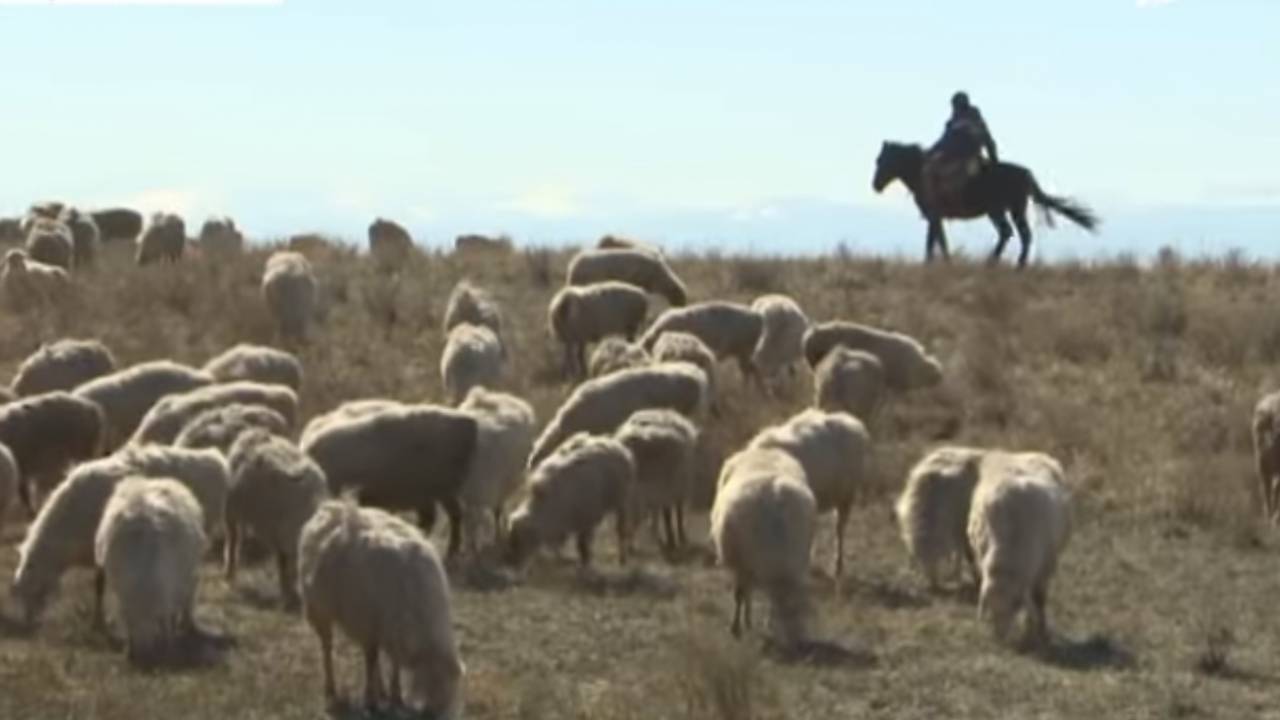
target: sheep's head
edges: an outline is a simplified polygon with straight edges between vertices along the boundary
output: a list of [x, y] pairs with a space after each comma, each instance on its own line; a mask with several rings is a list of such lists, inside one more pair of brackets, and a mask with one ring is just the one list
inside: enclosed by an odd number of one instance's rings
[[522, 565], [540, 544], [540, 539], [534, 519], [527, 502], [511, 515], [509, 522], [507, 547], [504, 559], [507, 564], [513, 566]]
[[1013, 590], [1010, 584], [996, 579], [984, 579], [979, 597], [978, 608], [979, 620], [991, 623], [995, 639], [1001, 643], [1007, 643], [1014, 617], [1020, 606], [1020, 598]]
[[29, 628], [36, 624], [59, 585], [57, 575], [38, 571], [28, 562], [25, 553], [17, 568], [11, 588], [11, 596], [22, 608], [24, 622]]
[[912, 361], [908, 369], [908, 379], [911, 387], [916, 388], [932, 387], [941, 383], [943, 379], [943, 373], [941, 363], [932, 356], [922, 354], [919, 358]]
[[407, 699], [411, 707], [423, 710], [427, 716], [444, 720], [456, 720], [462, 717], [462, 694], [460, 687], [466, 672], [465, 666], [460, 662], [453, 663], [436, 658], [414, 660], [406, 669], [408, 677]]
[[26, 253], [21, 250], [15, 249], [9, 251], [5, 256], [4, 265], [9, 272], [16, 273], [26, 272]]

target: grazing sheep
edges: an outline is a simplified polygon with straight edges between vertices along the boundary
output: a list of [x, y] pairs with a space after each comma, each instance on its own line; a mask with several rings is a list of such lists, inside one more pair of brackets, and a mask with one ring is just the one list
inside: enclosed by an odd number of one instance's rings
[[77, 269], [91, 266], [95, 263], [101, 242], [100, 232], [91, 215], [74, 208], [65, 208], [57, 219], [66, 225], [71, 234], [73, 250], [73, 264]]
[[310, 263], [302, 254], [291, 251], [276, 251], [266, 261], [261, 289], [265, 302], [276, 324], [278, 333], [283, 337], [295, 340], [305, 340], [309, 331], [309, 326], [315, 314], [318, 297], [317, 282]]
[[16, 494], [20, 479], [19, 470], [13, 455], [6, 445], [0, 442], [0, 536], [2, 536], [5, 518]]
[[201, 509], [196, 499], [188, 489], [174, 480], [135, 477], [120, 481], [105, 508], [96, 536], [94, 553], [101, 583], [113, 589], [124, 630], [127, 659], [135, 665], [149, 665], [167, 654], [182, 635], [192, 629], [200, 560], [207, 546]]
[[1059, 558], [1070, 536], [1072, 523], [1069, 492], [1065, 486], [1062, 468], [1055, 459], [1040, 453], [989, 452], [982, 460], [979, 480], [974, 491], [968, 522], [968, 540], [981, 576], [978, 610], [978, 619], [990, 621], [997, 641], [1005, 642], [1016, 614], [1024, 608], [1028, 614], [1027, 638], [1041, 644], [1049, 640], [1046, 614], [1047, 592]]
[[345, 402], [329, 412], [318, 415], [310, 419], [300, 435], [299, 446], [307, 445], [310, 439], [322, 430], [334, 424], [369, 416], [384, 411], [404, 408], [408, 406], [398, 401], [385, 399], [365, 399]]
[[683, 545], [685, 540], [683, 507], [693, 482], [695, 451], [699, 434], [693, 423], [674, 411], [661, 409], [657, 410], [643, 410], [633, 414], [613, 435], [632, 455], [636, 471], [635, 502], [636, 512], [631, 516], [637, 524], [646, 516], [660, 512], [665, 532], [664, 545], [671, 550]]
[[870, 441], [870, 436], [860, 421], [845, 413], [830, 413], [808, 408], [786, 422], [763, 430], [750, 443], [749, 448], [774, 449], [790, 453], [804, 468], [806, 479], [816, 502], [816, 512], [821, 513], [834, 509], [836, 513], [834, 576], [841, 577], [843, 569], [845, 527], [857, 491], [866, 481]]
[[617, 249], [596, 249], [580, 251], [570, 262], [567, 273], [567, 285], [587, 285], [609, 281], [618, 281], [631, 284], [652, 293], [665, 297], [671, 306], [684, 306], [687, 302], [687, 291], [684, 284], [662, 258], [644, 250], [621, 248]]
[[620, 564], [626, 565], [630, 538], [629, 505], [636, 472], [634, 460], [625, 446], [611, 438], [578, 433], [568, 439], [534, 469], [528, 480], [529, 493], [510, 518], [507, 559], [512, 564], [521, 565], [538, 546], [560, 547], [570, 534], [575, 536], [580, 563], [585, 567], [591, 564], [591, 545], [595, 529], [609, 513], [614, 515], [617, 534]]
[[0, 288], [3, 292], [6, 302], [15, 309], [20, 310], [61, 297], [70, 286], [69, 274], [63, 268], [32, 260], [23, 250], [11, 249], [5, 256], [4, 268], [0, 273]]
[[830, 412], [847, 412], [868, 423], [882, 403], [886, 388], [884, 368], [876, 356], [861, 350], [853, 350], [843, 347], [836, 347], [826, 354], [815, 370], [814, 407]]
[[28, 233], [25, 245], [26, 253], [32, 260], [64, 269], [70, 271], [74, 261], [74, 239], [70, 228], [65, 224], [55, 219], [40, 218], [33, 223]]
[[198, 388], [185, 393], [168, 395], [154, 404], [141, 421], [130, 441], [135, 444], [172, 444], [189, 421], [208, 409], [236, 404], [243, 405], [258, 405], [269, 408], [280, 414], [291, 428], [296, 420], [298, 400], [292, 389], [282, 385], [239, 381], [223, 384], [217, 384]]
[[504, 367], [502, 345], [497, 335], [487, 327], [463, 323], [453, 328], [449, 333], [440, 361], [442, 383], [450, 403], [459, 403], [474, 386], [495, 386], [500, 382]]
[[1252, 430], [1263, 511], [1265, 520], [1273, 525], [1280, 521], [1280, 393], [1273, 393], [1263, 397], [1255, 407], [1252, 423]]
[[233, 219], [226, 216], [209, 218], [203, 223], [198, 238], [198, 246], [203, 253], [214, 256], [228, 257], [238, 255], [243, 252], [244, 242], [243, 234], [238, 230]]
[[505, 235], [489, 236], [478, 234], [462, 234], [455, 237], [455, 253], [480, 253], [484, 252], [491, 253], [508, 253], [512, 251], [513, 245], [511, 238]]
[[458, 495], [473, 461], [477, 444], [478, 422], [468, 414], [433, 405], [405, 405], [371, 410], [368, 414], [332, 418], [313, 431], [310, 427], [304, 432], [301, 447], [324, 471], [332, 494], [336, 496], [349, 489], [354, 489], [360, 503], [390, 510], [411, 509], [417, 512], [420, 525], [429, 533], [434, 524], [436, 504], [443, 505], [450, 522], [449, 556], [455, 555], [461, 543], [461, 509]]
[[453, 328], [464, 323], [488, 327], [505, 344], [503, 333], [503, 315], [500, 307], [494, 298], [486, 291], [472, 284], [466, 279], [455, 285], [449, 296], [444, 321], [444, 331], [447, 335]]
[[64, 339], [49, 343], [45, 343], [21, 364], [11, 383], [12, 389], [20, 396], [30, 396], [60, 390], [69, 391], [84, 383], [116, 371], [116, 361], [109, 349], [97, 340]]
[[604, 376], [621, 370], [647, 366], [653, 361], [642, 347], [619, 336], [609, 336], [600, 341], [593, 351], [588, 362], [588, 375], [592, 378]]
[[985, 452], [977, 449], [951, 446], [936, 449], [926, 455], [911, 470], [894, 508], [902, 539], [909, 553], [925, 574], [930, 590], [940, 588], [938, 565], [947, 560], [966, 560], [971, 571], [977, 572], [967, 539], [967, 525], [971, 502]]
[[393, 221], [381, 218], [376, 218], [368, 227], [367, 233], [370, 253], [380, 266], [398, 270], [408, 260], [413, 246], [413, 241], [407, 230]]
[[771, 294], [756, 298], [750, 309], [762, 317], [762, 328], [752, 355], [752, 364], [764, 379], [779, 380], [783, 372], [794, 373], [796, 364], [803, 360], [802, 340], [810, 322], [799, 305], [787, 295]]
[[37, 503], [33, 500], [32, 485], [42, 497], [55, 488], [63, 479], [69, 467], [78, 462], [96, 457], [101, 453], [104, 424], [102, 412], [96, 404], [60, 391], [25, 398], [0, 407], [0, 443], [8, 447], [20, 471], [18, 491], [22, 503], [34, 515]]
[[261, 429], [280, 436], [288, 434], [291, 425], [281, 413], [264, 406], [233, 403], [208, 409], [200, 413], [186, 423], [173, 443], [175, 447], [196, 449], [205, 448], [215, 448], [227, 454], [240, 435], [252, 429]]
[[671, 308], [663, 312], [648, 329], [640, 342], [650, 353], [662, 333], [677, 331], [689, 333], [703, 342], [715, 355], [718, 360], [730, 358], [735, 359], [745, 379], [759, 381], [759, 375], [753, 363], [753, 354], [763, 328], [763, 319], [760, 314], [743, 304], [723, 301], [710, 301], [679, 308]]
[[303, 372], [301, 364], [295, 355], [285, 351], [265, 346], [242, 343], [230, 348], [207, 362], [202, 369], [218, 382], [243, 381], [284, 385], [296, 392], [301, 390]]
[[182, 218], [173, 214], [159, 212], [152, 215], [149, 222], [136, 241], [137, 248], [135, 258], [137, 265], [142, 266], [158, 261], [178, 262], [184, 253], [186, 238], [186, 227]]
[[790, 454], [778, 450], [749, 448], [729, 458], [723, 466], [710, 516], [710, 534], [719, 564], [733, 574], [735, 607], [731, 630], [735, 637], [752, 624], [751, 601], [755, 588], [762, 588], [770, 600], [774, 628], [785, 645], [792, 646], [806, 639], [808, 617], [810, 610], [806, 580], [816, 521], [816, 502], [801, 466]]
[[529, 469], [533, 468], [573, 434], [580, 432], [611, 434], [635, 412], [645, 409], [671, 409], [699, 421], [706, 413], [707, 393], [705, 375], [695, 366], [685, 363], [666, 363], [648, 367], [625, 370], [584, 382], [565, 400], [536, 442], [528, 463]]
[[141, 232], [144, 220], [142, 214], [134, 210], [123, 208], [108, 208], [91, 212], [90, 216], [99, 230], [102, 242], [121, 240], [129, 242], [133, 242]]
[[228, 457], [230, 483], [225, 512], [226, 525], [225, 572], [228, 582], [234, 582], [238, 567], [241, 527], [248, 529], [276, 556], [279, 588], [286, 607], [295, 607], [299, 599], [296, 592], [297, 547], [302, 528], [329, 494], [323, 471], [291, 442], [261, 429], [251, 429], [242, 434], [232, 448]]
[[[461, 686], [465, 672], [453, 634], [449, 582], [436, 551], [417, 529], [392, 515], [375, 509], [358, 508], [344, 501], [326, 501], [303, 527], [299, 544], [299, 571], [305, 618], [320, 640], [326, 702], [332, 705], [337, 699], [332, 657], [332, 629], [335, 624], [364, 651], [366, 664], [365, 703], [371, 710], [380, 704], [384, 690], [378, 662], [380, 652], [385, 652], [391, 663], [390, 704], [401, 705], [400, 670], [407, 672], [410, 705], [439, 720], [459, 720], [462, 710]], [[370, 590], [379, 588], [395, 589], [387, 592]]]
[[125, 443], [136, 430], [143, 418], [156, 403], [166, 396], [190, 391], [213, 383], [213, 378], [206, 373], [168, 360], [157, 360], [139, 364], [95, 379], [79, 386], [73, 391], [76, 396], [95, 402], [102, 408], [106, 420], [105, 451], [112, 451]]
[[54, 200], [47, 200], [34, 203], [29, 207], [25, 218], [30, 224], [42, 219], [47, 220], [56, 220], [67, 207], [65, 202]]
[[838, 346], [869, 352], [881, 362], [888, 387], [897, 392], [936, 385], [942, 381], [941, 363], [927, 353], [919, 342], [906, 335], [843, 321], [833, 321], [813, 325], [805, 334], [803, 344], [806, 359], [811, 368], [816, 367], [830, 350]]
[[715, 354], [696, 336], [682, 331], [670, 331], [661, 333], [651, 349], [652, 359], [654, 363], [683, 362], [693, 364], [703, 371], [707, 379], [708, 408], [715, 414], [719, 415], [719, 398], [717, 388], [717, 362]]
[[474, 555], [479, 545], [479, 532], [487, 511], [492, 514], [494, 535], [503, 529], [503, 508], [506, 501], [521, 484], [524, 474], [524, 465], [533, 444], [536, 420], [533, 408], [519, 397], [476, 387], [470, 391], [458, 409], [477, 420], [477, 444], [474, 459], [459, 494], [464, 514], [464, 527], [470, 550]]
[[632, 340], [645, 319], [648, 307], [647, 295], [635, 286], [621, 282], [602, 282], [583, 286], [565, 286], [552, 298], [548, 310], [548, 326], [552, 335], [563, 345], [566, 371], [574, 376], [580, 377], [586, 373], [585, 349], [588, 344], [601, 340], [610, 335], [620, 335]]

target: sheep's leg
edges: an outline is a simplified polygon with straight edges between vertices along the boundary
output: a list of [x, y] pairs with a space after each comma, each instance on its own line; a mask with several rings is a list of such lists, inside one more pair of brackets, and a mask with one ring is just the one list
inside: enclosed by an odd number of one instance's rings
[[1260, 485], [1264, 516], [1267, 522], [1271, 523], [1275, 522], [1274, 509], [1274, 497], [1275, 479], [1271, 464], [1271, 448], [1263, 447], [1257, 453], [1257, 468]]
[[736, 585], [734, 589], [734, 604], [735, 602], [734, 614], [731, 626], [731, 632], [734, 637], [740, 637], [741, 635], [744, 611], [748, 598], [747, 591], [742, 585]]
[[228, 520], [225, 525], [226, 538], [224, 546], [224, 573], [226, 581], [230, 584], [234, 582], [238, 571], [238, 560], [240, 540], [240, 534], [238, 525]]
[[501, 546], [504, 538], [504, 531], [502, 519], [502, 508], [500, 505], [492, 508], [492, 515], [494, 527], [494, 539], [495, 545]]
[[969, 570], [970, 578], [974, 587], [980, 589], [981, 587], [981, 576], [973, 549], [967, 540], [961, 545], [965, 560]]
[[292, 609], [297, 607], [299, 603], [296, 586], [295, 568], [296, 564], [293, 556], [284, 552], [278, 552], [277, 559], [278, 581], [285, 609]]
[[683, 502], [677, 502], [674, 507], [674, 511], [676, 516], [677, 542], [679, 547], [684, 547], [687, 543], [687, 538], [686, 534], [683, 507]]
[[19, 498], [22, 504], [26, 508], [28, 515], [28, 519], [34, 520], [36, 516], [35, 507], [31, 495], [30, 483], [25, 480], [18, 482], [18, 490]]
[[447, 557], [453, 558], [460, 548], [462, 541], [462, 509], [457, 497], [447, 497], [441, 500], [450, 524], [449, 537], [449, 543]]
[[1049, 638], [1046, 613], [1048, 581], [1041, 581], [1032, 588], [1030, 608], [1033, 624], [1034, 640], [1040, 644], [1046, 644]]
[[835, 532], [836, 534], [836, 556], [834, 562], [834, 577], [837, 579], [841, 578], [843, 573], [843, 565], [845, 530], [849, 513], [850, 506], [846, 505], [838, 508]]
[[321, 647], [322, 663], [324, 678], [324, 692], [327, 704], [332, 705], [337, 701], [337, 695], [334, 675], [332, 651], [332, 626], [327, 622], [318, 621], [314, 618], [309, 618], [310, 622], [318, 637]]
[[390, 676], [389, 699], [390, 703], [393, 708], [399, 708], [403, 706], [403, 699], [401, 689], [400, 674], [401, 676], [399, 664], [394, 659], [390, 659]]
[[627, 564], [630, 547], [630, 530], [627, 510], [624, 503], [616, 512], [615, 526], [617, 537], [619, 552], [619, 562], [623, 567]]
[[105, 620], [104, 605], [105, 583], [105, 571], [101, 568], [95, 569], [94, 582], [94, 594], [93, 623], [94, 629], [100, 631], [105, 630], [106, 625]]
[[364, 651], [366, 675], [365, 696], [365, 706], [370, 710], [374, 710], [378, 707], [383, 695], [382, 678], [379, 665], [379, 650], [376, 644], [365, 645]]
[[580, 563], [583, 568], [589, 567], [591, 562], [591, 533], [587, 531], [577, 533], [576, 542]]

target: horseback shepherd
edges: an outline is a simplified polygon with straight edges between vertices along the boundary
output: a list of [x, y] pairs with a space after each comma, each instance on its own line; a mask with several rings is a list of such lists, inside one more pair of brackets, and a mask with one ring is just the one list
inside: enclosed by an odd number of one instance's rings
[[986, 164], [999, 162], [996, 144], [978, 107], [972, 104], [967, 93], [960, 90], [951, 97], [952, 114], [945, 125], [943, 135], [929, 150], [925, 171], [925, 192], [940, 209], [949, 208], [962, 204], [964, 191], [969, 181], [982, 172]]

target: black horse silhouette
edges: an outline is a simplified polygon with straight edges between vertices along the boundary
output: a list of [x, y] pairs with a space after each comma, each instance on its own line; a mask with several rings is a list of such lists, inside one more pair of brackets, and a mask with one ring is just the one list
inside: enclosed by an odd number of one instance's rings
[[932, 260], [936, 245], [945, 260], [949, 255], [943, 224], [944, 218], [971, 219], [987, 216], [999, 232], [999, 239], [989, 261], [998, 262], [1008, 241], [1013, 237], [1014, 231], [1009, 220], [1016, 226], [1021, 245], [1017, 266], [1026, 266], [1033, 236], [1027, 220], [1028, 203], [1032, 200], [1043, 213], [1047, 224], [1053, 227], [1053, 213], [1059, 213], [1083, 228], [1093, 231], [1100, 221], [1091, 209], [1072, 199], [1050, 195], [1040, 187], [1031, 171], [1022, 166], [1002, 162], [987, 165], [967, 183], [957, 207], [943, 211], [932, 209], [923, 191], [923, 175], [926, 156], [925, 150], [920, 145], [885, 142], [879, 155], [872, 185], [877, 194], [895, 180], [901, 181], [911, 192], [920, 211], [928, 223], [926, 243], [926, 260]]

